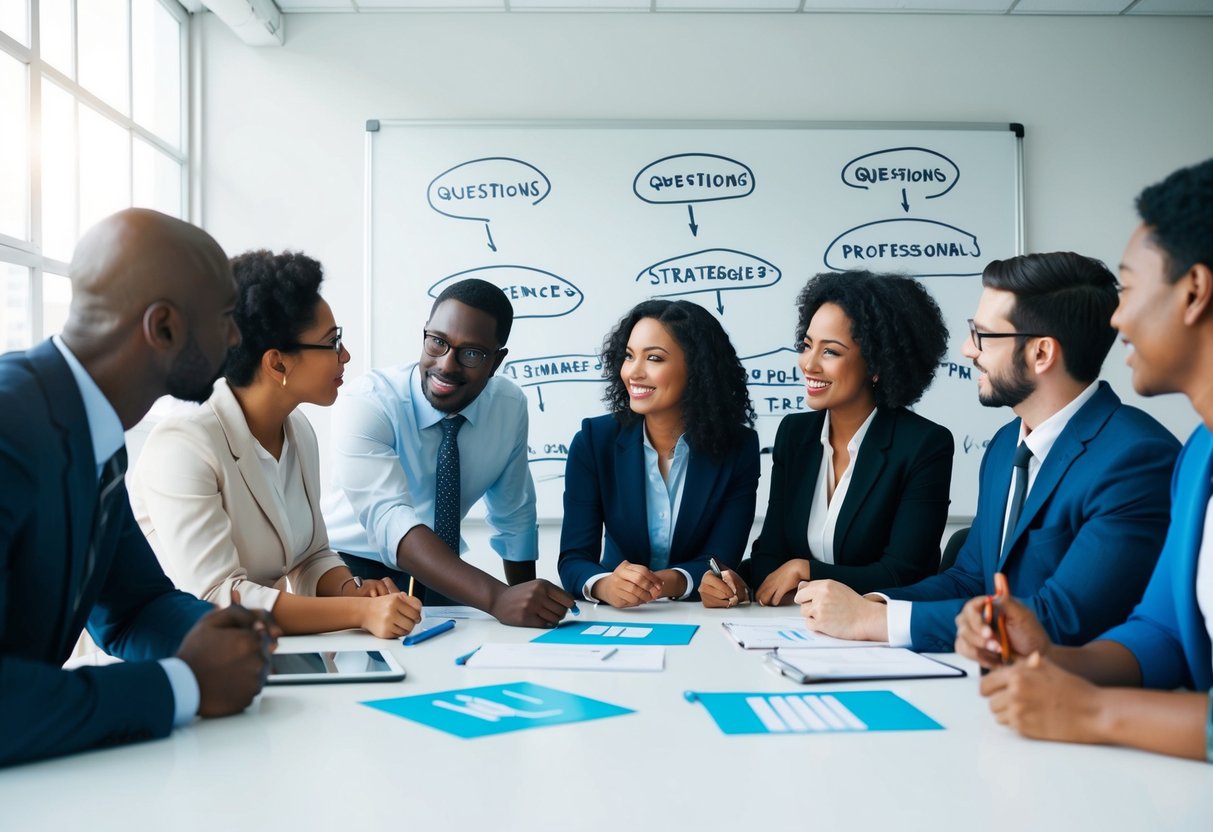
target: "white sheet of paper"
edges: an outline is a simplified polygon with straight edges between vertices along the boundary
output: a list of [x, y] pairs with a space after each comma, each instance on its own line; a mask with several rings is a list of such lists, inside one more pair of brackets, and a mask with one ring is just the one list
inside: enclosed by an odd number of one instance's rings
[[852, 648], [862, 645], [873, 646], [884, 644], [840, 639], [810, 631], [801, 617], [788, 617], [756, 620], [734, 620], [721, 622], [726, 634], [744, 648], [769, 650], [777, 648], [813, 647]]
[[865, 646], [824, 650], [796, 648], [780, 648], [775, 652], [779, 659], [803, 673], [812, 681], [824, 681], [834, 678], [840, 679], [942, 677], [964, 675], [957, 669], [903, 648]]
[[434, 619], [438, 621], [449, 619], [468, 620], [495, 620], [490, 614], [469, 606], [423, 606], [423, 619]]
[[486, 669], [517, 669], [635, 671], [656, 672], [664, 669], [665, 648], [660, 646], [625, 646], [621, 647], [535, 643], [491, 643], [483, 645], [467, 662], [465, 666]]

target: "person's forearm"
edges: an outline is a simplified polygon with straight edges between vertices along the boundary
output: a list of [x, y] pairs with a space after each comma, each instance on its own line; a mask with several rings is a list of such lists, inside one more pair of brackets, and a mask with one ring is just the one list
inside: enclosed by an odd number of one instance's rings
[[1120, 643], [1107, 640], [1096, 640], [1080, 647], [1068, 647], [1051, 645], [1046, 652], [1049, 659], [1062, 668], [1100, 686], [1140, 687], [1142, 683], [1140, 666], [1131, 651]]
[[1173, 756], [1199, 760], [1206, 760], [1207, 744], [1206, 729], [1209, 704], [1208, 694], [1116, 688], [1100, 690], [1091, 728], [1093, 740], [1097, 742], [1126, 746]]
[[360, 597], [310, 597], [281, 592], [272, 610], [273, 616], [286, 634], [308, 634], [363, 627], [363, 617], [367, 600]]
[[535, 561], [508, 561], [503, 561], [506, 582], [511, 586], [513, 586], [536, 579], [536, 565]]
[[343, 587], [354, 578], [351, 572], [347, 566], [340, 566], [329, 570], [322, 575], [317, 583], [316, 595], [321, 597], [328, 596], [339, 596], [343, 594]]
[[427, 526], [417, 524], [403, 537], [397, 547], [397, 566], [427, 586], [455, 600], [489, 613], [499, 594], [508, 587], [483, 571], [464, 562]]

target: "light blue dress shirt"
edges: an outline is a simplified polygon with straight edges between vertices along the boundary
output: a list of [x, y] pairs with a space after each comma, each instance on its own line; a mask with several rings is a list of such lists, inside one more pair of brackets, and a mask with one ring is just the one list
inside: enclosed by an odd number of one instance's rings
[[[375, 370], [353, 382], [334, 407], [332, 427], [334, 488], [325, 495], [322, 505], [332, 549], [397, 567], [396, 552], [400, 540], [416, 525], [434, 526], [437, 452], [442, 439], [441, 421], [447, 415], [431, 406], [424, 397], [417, 363], [408, 366]], [[509, 380], [495, 375], [473, 402], [460, 412], [467, 420], [459, 432], [461, 519], [483, 497], [487, 510], [487, 520], [494, 530], [490, 546], [506, 561], [535, 561], [539, 554], [534, 484], [528, 467], [528, 416], [526, 395]], [[460, 540], [461, 553], [467, 546]]]
[[[96, 466], [96, 477], [100, 478], [104, 464], [124, 445], [125, 437], [120, 418], [109, 401], [82, 365], [58, 335], [52, 337], [52, 342], [67, 363], [80, 392], [89, 428]], [[174, 726], [180, 726], [191, 721], [196, 714], [200, 703], [200, 693], [196, 679], [187, 664], [179, 658], [172, 657], [158, 660], [167, 675], [174, 699]]]
[[[684, 490], [690, 451], [684, 435], [677, 440], [667, 479], [661, 476], [659, 454], [650, 441], [646, 430], [642, 430], [646, 484], [646, 517], [650, 549], [649, 569], [653, 572], [669, 568], [669, 555]], [[602, 572], [587, 580], [582, 590], [583, 596], [588, 600], [593, 600], [592, 589], [597, 582], [612, 573]], [[684, 576], [687, 588], [680, 598], [685, 599], [695, 588], [687, 571], [678, 567], [673, 568]]]

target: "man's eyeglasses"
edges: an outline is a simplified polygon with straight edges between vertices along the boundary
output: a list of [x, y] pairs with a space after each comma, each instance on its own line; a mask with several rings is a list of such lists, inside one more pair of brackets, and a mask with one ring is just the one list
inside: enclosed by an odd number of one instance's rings
[[444, 339], [428, 332], [423, 332], [423, 343], [425, 351], [428, 355], [436, 358], [444, 356], [453, 349], [455, 350], [455, 360], [461, 366], [467, 369], [473, 369], [481, 365], [491, 353], [483, 349], [471, 347], [454, 347]]
[[332, 351], [340, 355], [343, 345], [343, 327], [336, 327], [336, 332], [332, 340], [327, 343], [320, 344], [302, 343], [295, 343], [286, 349], [293, 350], [325, 350]]
[[983, 350], [982, 340], [984, 339], [1018, 337], [1026, 338], [1037, 337], [1052, 337], [1043, 334], [1018, 332], [1002, 333], [992, 333], [979, 331], [976, 326], [973, 319], [968, 319], [967, 323], [969, 328], [971, 338], [976, 348], [979, 352]]

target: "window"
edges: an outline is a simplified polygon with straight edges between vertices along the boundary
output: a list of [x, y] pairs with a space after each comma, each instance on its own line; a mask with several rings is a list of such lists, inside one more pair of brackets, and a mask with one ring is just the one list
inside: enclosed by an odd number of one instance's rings
[[66, 272], [79, 235], [107, 214], [131, 205], [148, 207], [179, 217], [185, 217], [187, 156], [184, 82], [187, 54], [186, 13], [176, 0], [0, 0], [0, 350], [22, 349], [62, 329], [71, 298]]

